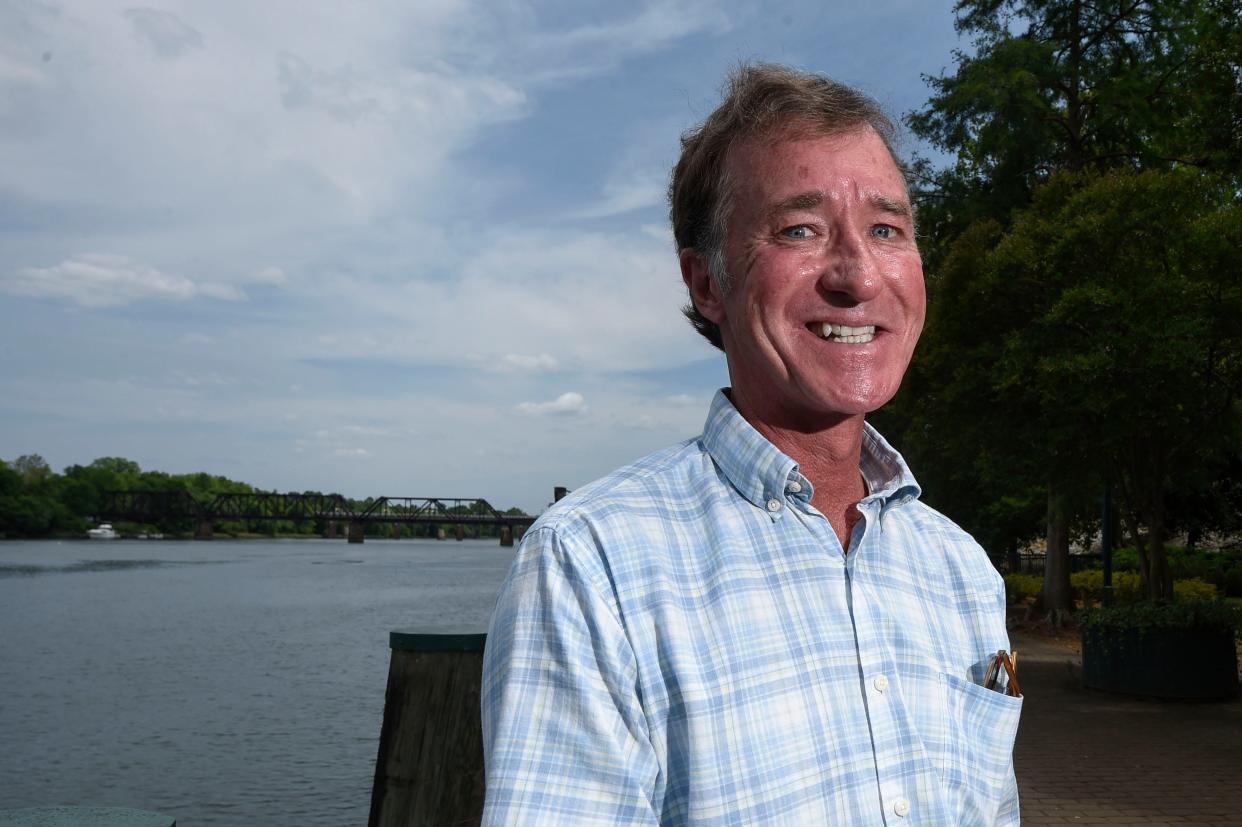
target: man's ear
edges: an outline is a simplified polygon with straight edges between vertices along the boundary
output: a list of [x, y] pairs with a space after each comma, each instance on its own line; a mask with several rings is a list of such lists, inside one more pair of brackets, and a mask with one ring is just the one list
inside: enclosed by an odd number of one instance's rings
[[710, 273], [705, 257], [695, 249], [690, 247], [680, 250], [679, 259], [682, 276], [694, 306], [704, 317], [718, 325], [722, 324], [725, 317], [723, 299], [718, 285]]

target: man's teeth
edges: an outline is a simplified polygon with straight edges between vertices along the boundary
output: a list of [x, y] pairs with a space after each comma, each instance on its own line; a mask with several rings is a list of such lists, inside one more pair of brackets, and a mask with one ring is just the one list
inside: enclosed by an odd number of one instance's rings
[[837, 324], [823, 323], [818, 326], [818, 332], [821, 338], [846, 343], [860, 344], [870, 342], [874, 338], [875, 330], [875, 325], [855, 327]]

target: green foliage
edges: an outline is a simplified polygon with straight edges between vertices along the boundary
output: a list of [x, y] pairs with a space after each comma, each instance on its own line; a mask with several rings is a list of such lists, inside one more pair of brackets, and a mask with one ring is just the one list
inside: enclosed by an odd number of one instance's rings
[[[1175, 580], [1199, 579], [1211, 584], [1224, 596], [1242, 597], [1242, 554], [1189, 549], [1177, 546], [1169, 546], [1167, 550], [1170, 571]], [[1112, 561], [1114, 572], [1138, 572], [1139, 564], [1137, 550], [1131, 546], [1113, 550]]]
[[1084, 613], [1079, 616], [1079, 626], [1085, 635], [1096, 630], [1123, 631], [1129, 629], [1139, 630], [1166, 629], [1197, 630], [1211, 632], [1226, 632], [1236, 635], [1242, 630], [1242, 609], [1225, 601], [1210, 600], [1208, 601], [1180, 602], [1165, 604], [1142, 601], [1096, 609]]
[[1239, 56], [1242, 52], [1242, 8], [1237, 0], [1104, 0], [1090, 4], [1071, 0], [960, 0], [955, 8], [958, 31], [973, 38], [974, 53], [957, 52], [953, 72], [925, 79], [933, 91], [925, 107], [906, 118], [915, 134], [956, 158], [939, 171], [923, 160], [914, 165], [921, 182], [917, 187], [930, 262], [938, 266], [949, 243], [975, 222], [993, 218], [1007, 225], [1012, 211], [1025, 208], [1046, 179], [1058, 170], [1157, 169], [1190, 165], [1235, 177], [1242, 166], [1242, 135], [1235, 124], [1242, 107]]
[[[202, 472], [176, 475], [157, 471], [143, 471], [135, 461], [117, 457], [100, 458], [88, 465], [70, 465], [61, 476], [52, 471], [38, 455], [28, 455], [12, 465], [0, 460], [0, 537], [82, 536], [97, 516], [102, 491], [128, 491], [186, 492], [202, 503], [209, 503], [221, 494], [257, 492], [253, 485]], [[214, 528], [217, 536], [323, 535], [327, 527], [324, 520], [257, 520], [216, 522]], [[173, 521], [151, 525], [117, 524], [122, 534], [161, 533], [170, 536], [190, 534], [197, 526]], [[410, 525], [401, 527], [400, 537], [435, 537], [437, 526]], [[465, 526], [465, 537], [498, 537], [499, 526]], [[366, 530], [369, 536], [387, 537], [392, 535], [392, 526], [373, 522]], [[456, 525], [441, 526], [453, 537]], [[523, 515], [520, 509], [510, 508], [505, 514]], [[455, 506], [460, 513], [469, 513], [469, 506]], [[353, 508], [362, 508], [362, 503], [350, 501]], [[307, 491], [307, 495], [321, 495], [321, 492]]]
[[1174, 580], [1174, 590], [1175, 600], [1179, 602], [1210, 601], [1217, 599], [1219, 595], [1215, 585], [1198, 578]]
[[[1086, 607], [1101, 603], [1103, 596], [1103, 570], [1095, 569], [1073, 573], [1070, 579], [1075, 598], [1082, 606]], [[1139, 575], [1133, 571], [1114, 571], [1112, 578], [1112, 600], [1118, 604], [1131, 603], [1142, 599], [1144, 595]], [[1176, 601], [1187, 602], [1214, 600], [1220, 596], [1215, 585], [1198, 578], [1174, 580], [1174, 596]]]
[[1025, 599], [1038, 596], [1042, 588], [1042, 577], [1035, 575], [1016, 573], [1004, 574], [1007, 600], [1010, 604], [1021, 602]]
[[1109, 480], [1131, 536], [1150, 536], [1154, 595], [1171, 597], [1161, 546], [1167, 530], [1242, 525], [1242, 491], [1230, 469], [1242, 470], [1242, 329], [1236, 324], [1242, 305], [1236, 253], [1242, 243], [1238, 192], [1242, 168], [1242, 133], [1236, 128], [1242, 105], [1242, 0], [959, 0], [955, 8], [958, 31], [971, 37], [973, 49], [957, 53], [952, 71], [928, 80], [932, 93], [926, 107], [907, 118], [914, 133], [954, 157], [941, 169], [924, 159], [913, 164], [929, 296], [927, 331], [901, 393], [876, 419], [918, 468], [929, 501], [951, 514], [993, 551], [1011, 551], [1042, 532], [1046, 513], [1070, 520], [1070, 532], [1095, 530], [1100, 489]]
[[[1085, 607], [1101, 602], [1103, 594], [1103, 572], [1098, 569], [1072, 573], [1070, 577], [1071, 587], [1077, 601]], [[1133, 602], [1141, 596], [1141, 583], [1137, 573], [1126, 571], [1114, 571], [1112, 578], [1113, 600], [1119, 603]]]

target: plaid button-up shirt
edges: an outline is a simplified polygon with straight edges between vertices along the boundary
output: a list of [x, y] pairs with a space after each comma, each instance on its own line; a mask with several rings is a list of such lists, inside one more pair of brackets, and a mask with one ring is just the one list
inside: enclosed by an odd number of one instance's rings
[[860, 468], [868, 487], [846, 554], [826, 518], [811, 505], [812, 487], [793, 461], [754, 430], [718, 392], [701, 437], [656, 453], [579, 490], [543, 515], [526, 535], [498, 599], [487, 641], [482, 700], [487, 792], [485, 825], [550, 825], [991, 825], [1019, 823], [1011, 755], [1022, 700], [980, 686], [991, 655], [1007, 647], [1003, 582], [980, 547], [955, 524], [919, 501], [920, 489], [899, 455], [869, 426], [865, 434]]

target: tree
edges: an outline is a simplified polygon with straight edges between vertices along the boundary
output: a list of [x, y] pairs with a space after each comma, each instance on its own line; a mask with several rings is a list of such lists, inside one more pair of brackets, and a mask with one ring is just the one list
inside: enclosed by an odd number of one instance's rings
[[[1029, 320], [1051, 310], [1058, 297], [997, 278], [996, 265], [982, 266], [1003, 243], [1012, 262], [1019, 248], [1037, 262], [1046, 252], [1032, 228], [1023, 239], [1008, 237], [1015, 220], [1034, 204], [1037, 191], [1053, 182], [1063, 195], [1112, 171], [1199, 169], [1218, 175], [1225, 183], [1217, 192], [1236, 193], [1242, 154], [1241, 0], [961, 0], [955, 8], [957, 29], [974, 37], [975, 54], [957, 53], [954, 73], [929, 80], [933, 93], [925, 109], [907, 117], [913, 131], [955, 159], [943, 169], [921, 159], [914, 166], [929, 285], [929, 317], [923, 352], [889, 418], [914, 453], [930, 455], [930, 467], [954, 466], [946, 499], [973, 501], [971, 518], [995, 530], [999, 524], [1029, 530], [1042, 488], [1048, 545], [1043, 604], [1057, 616], [1073, 607], [1068, 585], [1068, 528], [1095, 510], [1087, 491], [1096, 478], [1121, 473], [1120, 468], [1098, 462], [1099, 447], [1071, 412], [1046, 404], [1060, 396], [1054, 383], [1031, 383], [1057, 371], [1031, 372], [1015, 342], [1036, 346], [1057, 341], [1032, 341]], [[1070, 301], [1091, 297], [1092, 275], [1086, 245], [1067, 246], [1085, 259], [1061, 263], [1059, 287]], [[1038, 286], [1051, 272], [1028, 273], [1029, 286]], [[992, 291], [1012, 287], [1013, 301], [998, 300]], [[1161, 474], [1154, 472], [1143, 489], [1151, 492]], [[1055, 351], [1076, 365], [1077, 354]], [[1155, 511], [1129, 509], [1153, 520]]]
[[1150, 169], [1186, 165], [1237, 177], [1242, 165], [1242, 0], [960, 0], [955, 8], [957, 31], [973, 37], [976, 54], [955, 53], [956, 72], [926, 80], [934, 91], [925, 108], [906, 119], [916, 135], [955, 157], [953, 163], [937, 171], [927, 160], [916, 162], [921, 219], [929, 242], [929, 261], [937, 265], [950, 243], [975, 221], [992, 218], [1007, 226], [1012, 212], [1030, 205], [1034, 190], [1058, 170]]
[[12, 467], [22, 479], [26, 485], [38, 485], [53, 476], [53, 472], [45, 460], [39, 454], [21, 455], [12, 463]]

